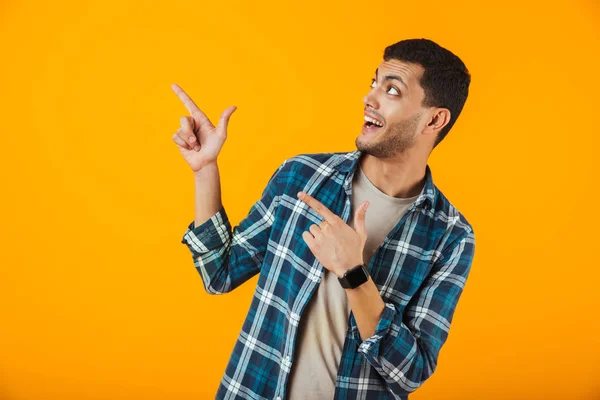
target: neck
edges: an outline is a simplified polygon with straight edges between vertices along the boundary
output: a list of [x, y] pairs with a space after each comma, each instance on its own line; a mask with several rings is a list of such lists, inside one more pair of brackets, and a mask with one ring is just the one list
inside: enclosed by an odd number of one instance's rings
[[421, 160], [409, 154], [401, 154], [395, 157], [382, 159], [362, 152], [359, 161], [360, 166], [367, 178], [381, 191], [389, 196], [401, 198], [407, 198], [417, 196], [421, 191], [425, 183], [427, 159]]

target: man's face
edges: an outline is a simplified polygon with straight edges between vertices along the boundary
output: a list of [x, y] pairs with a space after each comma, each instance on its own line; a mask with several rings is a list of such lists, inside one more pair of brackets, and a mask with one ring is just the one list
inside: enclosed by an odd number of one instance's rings
[[[362, 128], [362, 133], [356, 140], [357, 149], [379, 158], [391, 157], [407, 151], [414, 146], [419, 138], [418, 132], [423, 128], [425, 109], [420, 105], [425, 94], [419, 83], [424, 68], [419, 65], [395, 60], [381, 62], [374, 75], [370, 92], [363, 98], [365, 117], [371, 116], [383, 124], [382, 128], [365, 121]], [[392, 76], [398, 78], [386, 79], [386, 76]]]

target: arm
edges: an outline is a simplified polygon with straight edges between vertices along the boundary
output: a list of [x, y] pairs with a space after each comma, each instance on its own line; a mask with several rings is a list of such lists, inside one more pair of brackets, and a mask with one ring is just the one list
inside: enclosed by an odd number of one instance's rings
[[200, 226], [212, 216], [217, 213], [218, 210], [222, 208], [220, 176], [217, 163], [216, 161], [194, 173], [195, 191], [195, 222], [194, 226]]
[[[187, 245], [192, 254], [194, 264], [200, 274], [207, 292], [211, 294], [223, 294], [231, 291], [255, 275], [259, 272], [265, 255], [276, 208], [279, 202], [278, 185], [278, 174], [286, 163], [286, 159], [272, 175], [259, 200], [254, 204], [245, 218], [232, 230], [228, 217], [220, 200], [220, 185], [217, 170], [207, 171], [206, 175], [196, 179], [196, 220], [191, 222], [184, 234], [181, 242]], [[194, 222], [201, 222], [198, 226]]]
[[[360, 345], [358, 349], [388, 384], [388, 390], [397, 398], [407, 395], [422, 385], [433, 373], [436, 367], [439, 353], [448, 336], [451, 321], [471, 267], [475, 241], [472, 228], [451, 245], [433, 266], [431, 272], [407, 305], [404, 316], [393, 303], [385, 302], [381, 313], [381, 303], [369, 296], [369, 285], [362, 291], [353, 292], [355, 298], [349, 297], [356, 305], [370, 298], [370, 312], [354, 315], [358, 326], [367, 327], [373, 319], [377, 321], [373, 335], [362, 341], [359, 332], [355, 332]], [[358, 316], [363, 317], [359, 326]]]

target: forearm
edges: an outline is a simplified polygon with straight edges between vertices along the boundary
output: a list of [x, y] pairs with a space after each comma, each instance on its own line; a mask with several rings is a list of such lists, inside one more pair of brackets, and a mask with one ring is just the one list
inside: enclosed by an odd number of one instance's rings
[[196, 219], [189, 224], [181, 242], [186, 244], [192, 253], [194, 263], [201, 275], [207, 291], [214, 294], [226, 293], [234, 289], [258, 273], [267, 252], [267, 246], [273, 220], [270, 216], [275, 215], [279, 200], [279, 185], [276, 178], [277, 172], [284, 166], [285, 162], [272, 175], [260, 198], [251, 208], [247, 216], [236, 226], [232, 227], [221, 201], [221, 193], [219, 172], [216, 164], [208, 166], [194, 174], [196, 189]]
[[195, 192], [195, 226], [199, 226], [208, 220], [222, 207], [221, 192], [220, 177], [217, 162], [205, 166], [197, 172], [194, 172]]
[[385, 304], [373, 280], [369, 277], [368, 281], [354, 289], [345, 289], [360, 335], [363, 340], [373, 336], [378, 323], [385, 308]]

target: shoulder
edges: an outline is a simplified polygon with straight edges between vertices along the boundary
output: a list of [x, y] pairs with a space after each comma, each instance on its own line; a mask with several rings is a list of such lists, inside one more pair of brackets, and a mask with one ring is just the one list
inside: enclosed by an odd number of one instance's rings
[[471, 223], [466, 217], [444, 194], [436, 185], [436, 193], [434, 205], [432, 210], [434, 219], [438, 228], [444, 232], [441, 237], [443, 246], [442, 252], [452, 247], [459, 242], [466, 239], [474, 244], [474, 229]]
[[297, 154], [284, 160], [280, 168], [282, 170], [309, 175], [312, 173], [318, 172], [323, 173], [328, 167], [331, 168], [343, 161], [351, 152], [322, 152], [320, 153], [305, 153]]
[[305, 165], [314, 167], [315, 165], [319, 165], [323, 164], [327, 165], [341, 161], [348, 152], [323, 152], [319, 153], [301, 153], [287, 159], [286, 161], [289, 163], [293, 163]]

